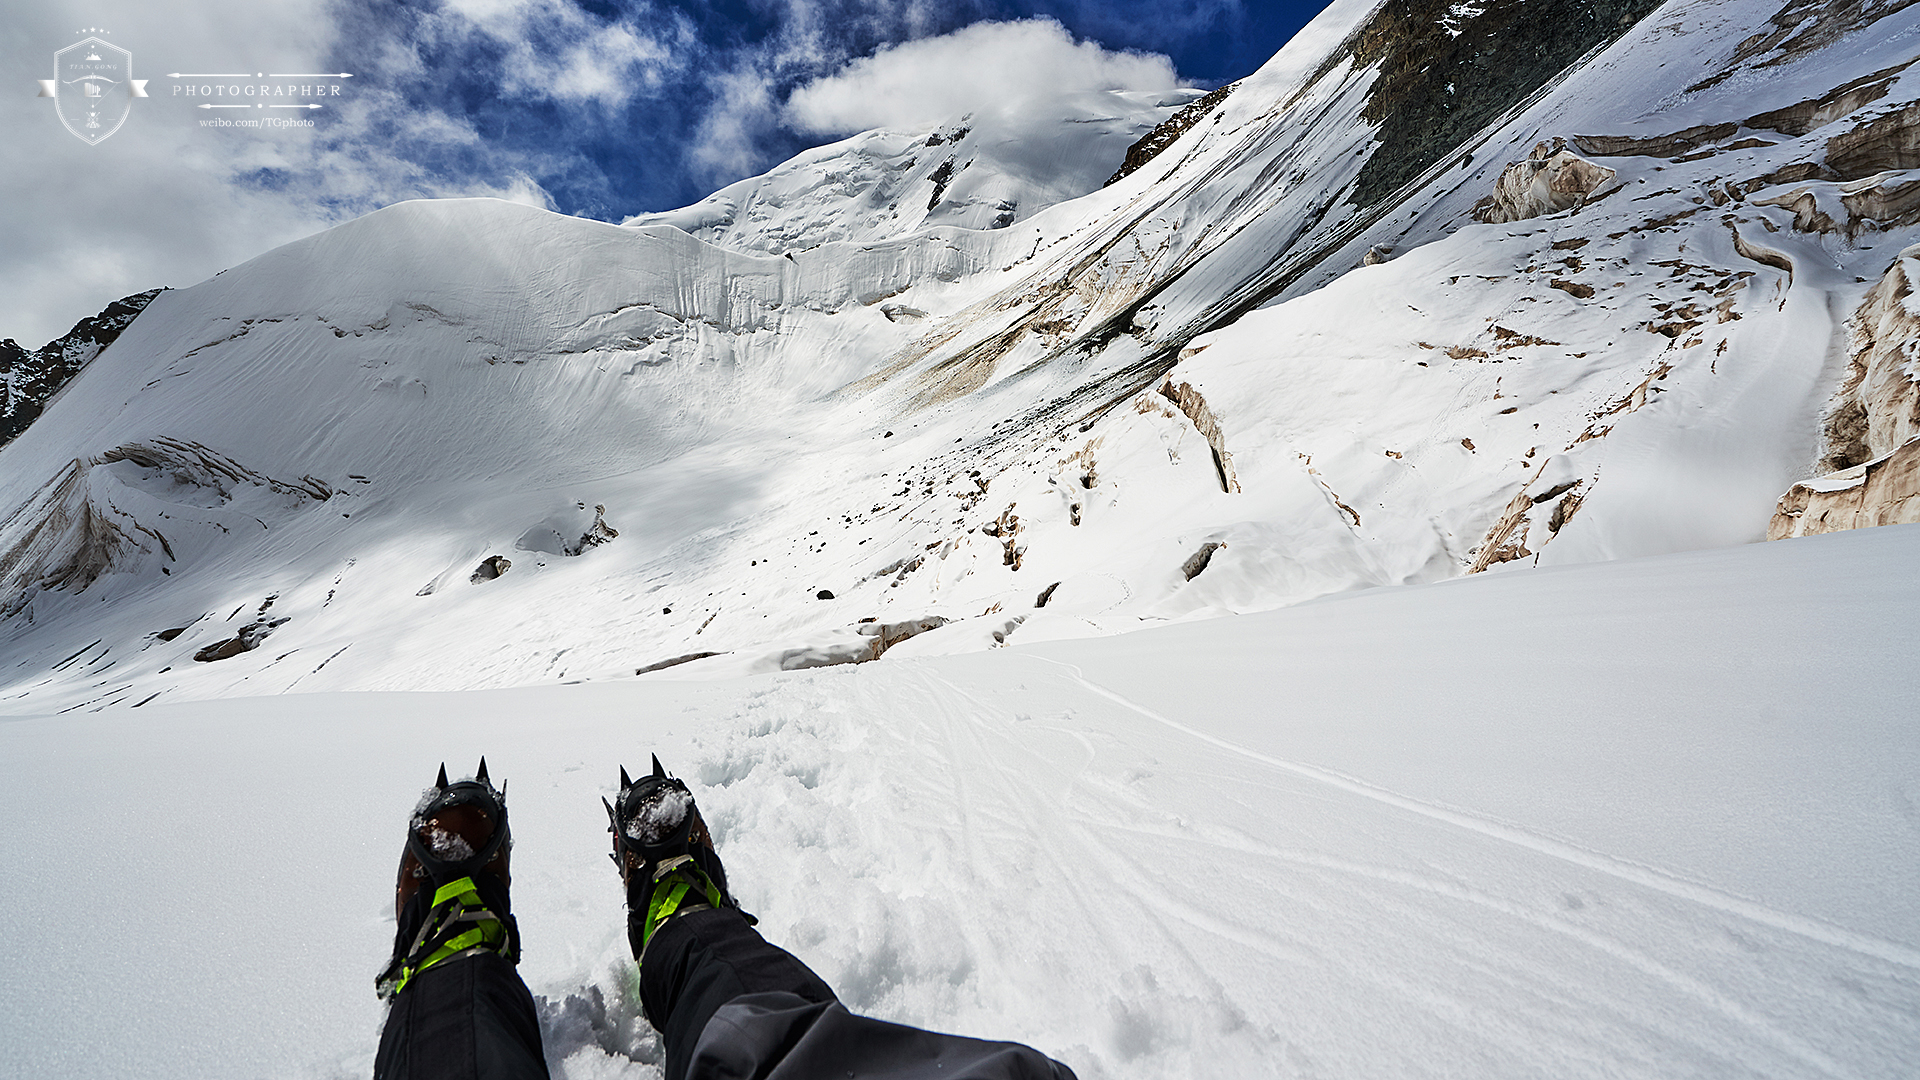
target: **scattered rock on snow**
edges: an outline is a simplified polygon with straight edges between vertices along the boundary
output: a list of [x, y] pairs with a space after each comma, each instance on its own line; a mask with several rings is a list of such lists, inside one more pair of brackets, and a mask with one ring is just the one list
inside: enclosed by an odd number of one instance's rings
[[681, 655], [637, 668], [634, 674], [639, 675], [676, 666], [693, 661], [724, 654], [716, 651], [699, 651]]
[[585, 520], [587, 505], [579, 501], [573, 509], [553, 514], [526, 530], [515, 542], [518, 549], [568, 557], [578, 556], [588, 549], [608, 542], [618, 537], [618, 532], [604, 521], [605, 505], [594, 505], [590, 524]]
[[1190, 581], [1207, 569], [1215, 552], [1225, 546], [1224, 542], [1207, 541], [1181, 565], [1181, 571], [1185, 579]]
[[485, 558], [474, 571], [470, 577], [470, 582], [477, 583], [495, 579], [505, 574], [511, 568], [511, 561], [502, 555], [497, 554]]
[[288, 622], [288, 618], [267, 619], [263, 615], [244, 627], [233, 637], [207, 646], [196, 652], [193, 659], [198, 662], [211, 662], [226, 659], [257, 648], [276, 628]]

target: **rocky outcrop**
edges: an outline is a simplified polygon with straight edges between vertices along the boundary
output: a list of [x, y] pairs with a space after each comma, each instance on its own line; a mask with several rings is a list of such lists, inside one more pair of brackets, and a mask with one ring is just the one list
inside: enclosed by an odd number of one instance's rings
[[1509, 164], [1497, 180], [1494, 194], [1477, 203], [1473, 211], [1475, 219], [1489, 223], [1512, 222], [1559, 212], [1579, 206], [1612, 181], [1616, 171], [1590, 162], [1567, 149], [1564, 140], [1555, 138], [1552, 143], [1538, 142], [1526, 160]]
[[1191, 581], [1207, 569], [1215, 552], [1225, 546], [1224, 542], [1210, 541], [1202, 544], [1198, 550], [1184, 561], [1180, 569], [1185, 580]]
[[264, 614], [243, 628], [232, 637], [209, 645], [197, 651], [192, 658], [197, 662], [212, 662], [231, 658], [256, 648], [278, 627], [290, 621], [287, 617], [268, 619]]
[[1878, 114], [1848, 131], [1834, 136], [1827, 141], [1826, 162], [1828, 167], [1843, 179], [1861, 179], [1883, 172], [1920, 168], [1920, 101]]
[[30, 352], [11, 339], [0, 340], [0, 447], [13, 439], [38, 417], [46, 402], [95, 357], [121, 335], [147, 305], [165, 289], [155, 289], [116, 300], [97, 315], [80, 321], [64, 336]]
[[1781, 499], [1768, 531], [1769, 540], [1876, 525], [1920, 521], [1920, 306], [1913, 290], [1920, 275], [1920, 245], [1904, 250], [1880, 281], [1870, 290], [1847, 326], [1851, 345], [1848, 370], [1825, 428], [1827, 451], [1821, 466], [1835, 472], [1795, 485]]
[[1881, 525], [1920, 523], [1920, 441], [1915, 441], [1873, 461], [1795, 485], [1783, 496], [1768, 529], [1767, 539], [1774, 540]]
[[1176, 386], [1169, 378], [1158, 391], [1164, 397], [1175, 404], [1206, 440], [1210, 448], [1218, 479], [1224, 493], [1239, 493], [1241, 488], [1217, 418], [1200, 392], [1190, 384], [1183, 381]]
[[511, 567], [511, 561], [502, 555], [496, 554], [484, 559], [473, 572], [469, 579], [472, 584], [496, 579], [505, 574]]

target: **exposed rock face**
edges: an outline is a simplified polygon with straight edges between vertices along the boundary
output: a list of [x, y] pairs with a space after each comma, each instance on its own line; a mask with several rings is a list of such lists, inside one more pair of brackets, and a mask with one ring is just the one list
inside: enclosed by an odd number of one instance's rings
[[155, 289], [116, 300], [97, 315], [79, 322], [64, 336], [30, 353], [11, 339], [0, 340], [0, 446], [10, 441], [36, 419], [47, 401], [101, 351], [113, 342], [163, 289]]
[[1564, 140], [1555, 139], [1552, 144], [1542, 142], [1536, 145], [1526, 160], [1510, 164], [1499, 177], [1494, 194], [1475, 206], [1474, 215], [1479, 221], [1491, 223], [1511, 222], [1563, 211], [1582, 204], [1592, 195], [1614, 179], [1616, 170], [1592, 163], [1566, 149]]
[[1910, 442], [1888, 455], [1860, 465], [1795, 485], [1782, 497], [1766, 536], [1771, 540], [1883, 525], [1920, 522], [1920, 442]]
[[1827, 166], [1842, 178], [1853, 179], [1864, 178], [1880, 172], [1920, 168], [1920, 103], [1910, 103], [1903, 107], [1885, 112], [1848, 131], [1830, 138], [1827, 144]]
[[1833, 453], [1827, 463], [1834, 468], [1845, 468], [1888, 455], [1920, 434], [1920, 329], [1920, 307], [1914, 294], [1915, 279], [1920, 277], [1920, 246], [1905, 249], [1866, 297], [1848, 325], [1852, 344], [1849, 369], [1839, 397], [1847, 408], [1836, 410], [1835, 418], [1856, 417], [1841, 428], [1829, 427], [1828, 438]]
[[1920, 245], [1906, 249], [1869, 293], [1848, 324], [1852, 347], [1848, 372], [1826, 426], [1828, 453], [1821, 465], [1837, 471], [1793, 486], [1782, 498], [1768, 531], [1769, 540], [1878, 525], [1920, 521], [1920, 305], [1915, 304], [1914, 281], [1920, 274]]
[[1470, 135], [1524, 99], [1595, 45], [1614, 40], [1659, 6], [1658, 0], [1492, 0], [1470, 7], [1449, 0], [1387, 0], [1357, 35], [1350, 52], [1360, 67], [1378, 61], [1382, 67], [1363, 116], [1380, 126], [1377, 137], [1383, 149], [1367, 160], [1356, 182], [1353, 201], [1364, 206], [1381, 200], [1446, 155]]
[[1224, 437], [1217, 418], [1198, 389], [1183, 381], [1176, 386], [1170, 379], [1160, 388], [1160, 394], [1180, 408], [1208, 443], [1223, 492], [1236, 493], [1242, 490], [1235, 471], [1231, 453], [1227, 451]]

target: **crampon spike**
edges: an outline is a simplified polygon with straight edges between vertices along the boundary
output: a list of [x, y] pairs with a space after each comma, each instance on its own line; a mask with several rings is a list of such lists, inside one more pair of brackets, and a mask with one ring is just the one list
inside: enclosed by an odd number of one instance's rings
[[620, 787], [623, 792], [632, 786], [632, 782], [627, 771], [623, 764], [620, 769]]
[[476, 774], [476, 780], [484, 784], [488, 783], [488, 773], [484, 754], [480, 759]]
[[658, 778], [666, 779], [668, 775], [658, 759], [657, 754], [652, 754], [653, 775]]
[[437, 789], [445, 789], [449, 783], [444, 763], [442, 763], [439, 768], [436, 784]]
[[609, 827], [610, 832], [614, 831], [614, 824], [617, 820], [616, 813], [614, 808], [610, 801], [603, 796], [603, 805], [609, 817], [610, 822]]

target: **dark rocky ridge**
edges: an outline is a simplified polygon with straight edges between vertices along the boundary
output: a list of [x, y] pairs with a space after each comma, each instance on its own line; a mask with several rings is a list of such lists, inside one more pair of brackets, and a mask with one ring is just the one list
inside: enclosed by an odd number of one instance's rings
[[10, 339], [0, 340], [0, 447], [14, 439], [39, 416], [47, 401], [120, 335], [164, 288], [158, 288], [116, 300], [95, 316], [80, 321], [65, 335], [32, 352]]
[[1231, 92], [1238, 83], [1229, 83], [1214, 90], [1187, 105], [1143, 136], [1129, 147], [1122, 165], [1102, 186], [1110, 186], [1145, 165], [1213, 111]]
[[1383, 199], [1455, 149], [1473, 133], [1528, 96], [1594, 47], [1610, 43], [1659, 6], [1659, 0], [1490, 0], [1476, 13], [1457, 0], [1387, 0], [1346, 46], [1359, 69], [1378, 63], [1380, 72], [1370, 91], [1363, 118], [1379, 125], [1378, 146], [1359, 173], [1352, 196], [1353, 203], [1366, 207]]

